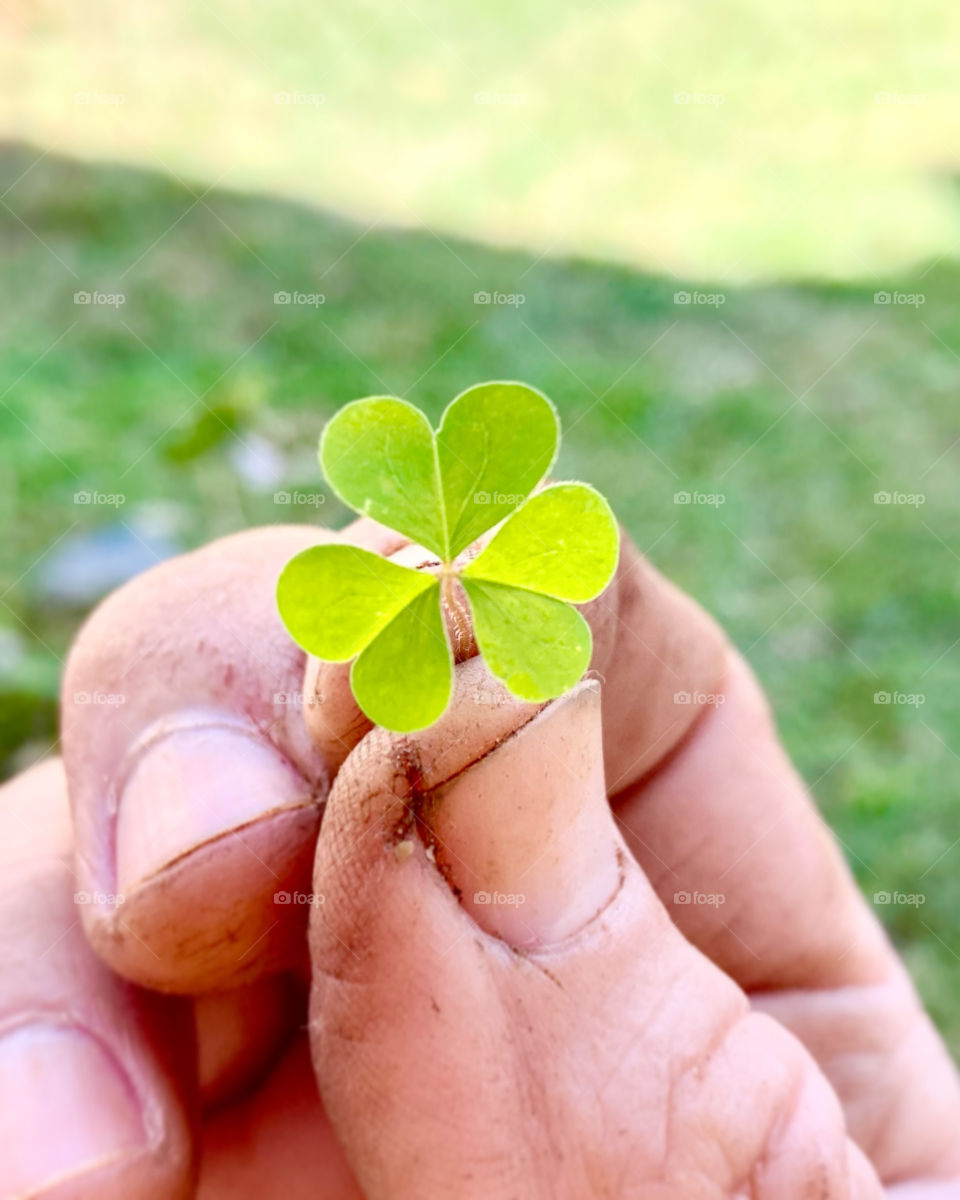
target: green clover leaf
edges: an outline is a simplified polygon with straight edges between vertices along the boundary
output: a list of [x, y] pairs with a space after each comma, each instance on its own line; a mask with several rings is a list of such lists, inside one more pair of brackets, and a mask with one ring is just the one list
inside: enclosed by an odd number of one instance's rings
[[518, 507], [552, 466], [559, 444], [559, 419], [550, 401], [536, 390], [519, 383], [497, 382], [477, 385], [460, 394], [447, 408], [435, 436], [426, 415], [408, 402], [392, 397], [373, 397], [348, 404], [327, 424], [320, 442], [320, 465], [333, 490], [348, 506], [412, 538], [449, 563], [487, 529]]
[[[543, 394], [521, 383], [491, 382], [467, 389], [448, 405], [436, 433], [420, 410], [395, 397], [374, 397], [349, 403], [329, 421], [320, 442], [320, 463], [331, 486], [346, 504], [413, 539], [437, 556], [439, 575], [402, 566], [361, 549], [340, 544], [319, 545], [292, 558], [280, 576], [277, 595], [280, 614], [295, 642], [324, 661], [353, 661], [350, 677], [355, 699], [370, 719], [390, 730], [407, 733], [431, 725], [445, 710], [452, 692], [453, 660], [444, 622], [442, 598], [460, 583], [471, 610], [478, 646], [489, 668], [516, 696], [537, 702], [554, 698], [575, 685], [589, 664], [593, 642], [588, 624], [572, 605], [592, 600], [606, 587], [617, 565], [618, 537], [615, 519], [604, 497], [584, 483], [561, 483], [531, 494], [553, 464], [560, 440], [557, 411]], [[497, 524], [495, 535], [472, 561], [463, 561], [463, 551]]]

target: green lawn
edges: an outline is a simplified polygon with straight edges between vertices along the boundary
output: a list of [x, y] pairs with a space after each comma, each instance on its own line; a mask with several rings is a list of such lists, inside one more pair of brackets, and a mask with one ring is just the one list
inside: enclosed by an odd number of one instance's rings
[[[315, 518], [314, 508], [276, 505], [273, 490], [319, 492], [314, 444], [325, 415], [350, 398], [384, 390], [406, 395], [435, 415], [455, 392], [481, 378], [512, 376], [537, 384], [558, 402], [567, 432], [561, 473], [586, 477], [603, 488], [642, 548], [725, 623], [772, 693], [787, 743], [841, 839], [865, 891], [924, 893], [924, 907], [881, 909], [939, 1021], [960, 1050], [960, 924], [958, 610], [960, 495], [957, 488], [960, 319], [955, 304], [960, 272], [946, 261], [910, 278], [883, 278], [864, 286], [723, 287], [701, 280], [676, 281], [592, 262], [542, 259], [417, 232], [368, 229], [275, 199], [214, 190], [198, 203], [193, 192], [159, 173], [75, 163], [30, 149], [10, 146], [0, 158], [0, 243], [5, 279], [0, 299], [0, 417], [6, 464], [0, 487], [4, 750], [8, 770], [38, 754], [53, 740], [58, 662], [83, 614], [41, 598], [43, 568], [76, 533], [167, 503], [188, 546], [256, 522]], [[285, 456], [281, 483], [260, 490], [238, 477], [231, 455], [262, 437]], [[119, 510], [73, 503], [81, 490], [126, 496]], [[876, 290], [924, 294], [922, 307], [874, 304]], [[73, 303], [77, 291], [125, 294], [121, 308]], [[323, 305], [275, 305], [275, 292], [323, 293]], [[720, 291], [723, 305], [676, 304], [674, 293]], [[873, 503], [880, 491], [924, 495], [923, 506]], [[523, 305], [475, 304], [475, 292], [523, 294]], [[881, 691], [923, 695], [923, 706], [873, 703]], [[677, 492], [723, 496], [721, 505], [674, 503]], [[337, 523], [344, 514], [330, 501], [320, 515]]]
[[293, 0], [255, 5], [236, 0], [173, 0], [137, 3], [2, 0], [0, 21], [0, 133], [92, 160], [123, 161], [214, 184], [296, 198], [373, 219], [553, 253], [590, 255], [663, 273], [705, 272], [724, 279], [852, 278], [957, 251], [960, 229], [951, 179], [960, 142], [960, 76], [956, 62], [960, 7], [945, 0], [913, 0], [909, 7], [861, 0], [733, 0], [711, 5], [699, 0], [488, 0], [400, 0], [312, 6]]

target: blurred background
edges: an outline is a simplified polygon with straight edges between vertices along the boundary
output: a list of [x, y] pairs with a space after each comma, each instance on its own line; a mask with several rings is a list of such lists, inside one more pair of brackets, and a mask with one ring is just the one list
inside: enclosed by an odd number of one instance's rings
[[960, 7], [938, 0], [902, 5], [849, 0], [576, 2], [409, 0], [331, 6], [206, 0], [67, 5], [58, 0], [0, 0], [0, 424], [4, 450], [0, 489], [0, 759], [9, 774], [55, 750], [57, 682], [69, 640], [100, 595], [159, 559], [245, 526], [274, 521], [343, 522], [345, 515], [323, 488], [314, 452], [322, 421], [345, 401], [376, 391], [405, 395], [436, 416], [453, 394], [479, 379], [514, 376], [543, 388], [560, 407], [566, 432], [561, 473], [601, 485], [643, 550], [724, 623], [770, 690], [786, 742], [841, 841], [862, 888], [900, 946], [933, 1013], [960, 1052], [960, 496], [959, 315]]

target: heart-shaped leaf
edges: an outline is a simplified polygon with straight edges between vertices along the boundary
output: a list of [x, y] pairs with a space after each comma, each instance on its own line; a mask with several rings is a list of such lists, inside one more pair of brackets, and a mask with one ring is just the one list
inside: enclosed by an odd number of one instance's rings
[[352, 402], [339, 411], [325, 427], [320, 443], [319, 460], [325, 476], [337, 495], [358, 513], [369, 516], [425, 546], [442, 558], [446, 558], [447, 543], [434, 433], [425, 414], [408, 402], [392, 397], [373, 397]]
[[449, 703], [453, 680], [453, 658], [448, 644], [440, 607], [440, 590], [434, 579], [434, 586], [414, 598], [359, 655], [351, 670], [351, 686], [358, 704], [371, 720], [395, 732], [411, 732], [429, 726], [437, 720]]
[[470, 602], [478, 646], [491, 672], [503, 681], [514, 695], [529, 701], [543, 701], [559, 696], [577, 683], [589, 664], [592, 651], [592, 638], [589, 626], [578, 611], [563, 601], [533, 592], [492, 582], [464, 578], [462, 582]]
[[448, 535], [448, 558], [453, 559], [488, 529], [519, 507], [549, 470], [556, 457], [560, 433], [559, 420], [553, 405], [541, 392], [516, 382], [489, 382], [469, 388], [453, 400], [444, 413], [437, 435], [438, 458]]
[[325, 544], [302, 551], [287, 563], [278, 581], [277, 600], [282, 619], [291, 635], [307, 652], [327, 661], [348, 661], [365, 648], [417, 595], [438, 584], [435, 577], [391, 562], [367, 550], [343, 544]]
[[619, 541], [615, 518], [606, 500], [591, 487], [577, 482], [552, 486], [533, 496], [504, 523], [481, 553], [463, 571], [463, 579], [481, 579], [526, 589], [564, 600], [580, 603], [591, 600], [607, 586], [616, 567]]
[[347, 404], [326, 426], [320, 444], [320, 463], [334, 491], [349, 506], [412, 538], [449, 563], [482, 533], [518, 507], [548, 471], [556, 455], [559, 437], [558, 415], [547, 397], [521, 383], [496, 382], [477, 385], [458, 396], [446, 409], [436, 435], [423, 413], [405, 401], [390, 397], [373, 397]]

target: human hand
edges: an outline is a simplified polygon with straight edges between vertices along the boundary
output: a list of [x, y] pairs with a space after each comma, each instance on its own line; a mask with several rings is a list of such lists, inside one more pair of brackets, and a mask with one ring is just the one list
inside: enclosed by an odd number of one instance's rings
[[[755, 681], [710, 620], [625, 547], [615, 584], [589, 608], [598, 677], [540, 712], [502, 693], [475, 658], [460, 663], [454, 704], [438, 725], [410, 738], [372, 731], [352, 703], [343, 668], [303, 662], [274, 615], [273, 586], [282, 563], [323, 531], [273, 528], [237, 536], [155, 569], [107, 600], [80, 636], [66, 673], [63, 731], [73, 828], [57, 763], [38, 768], [4, 789], [0, 930], [6, 949], [2, 1003], [0, 1195], [176, 1197], [484, 1198], [881, 1196], [948, 1197], [960, 1187], [957, 1078], [901, 967], [780, 748]], [[398, 548], [385, 531], [359, 521], [346, 536], [385, 553]], [[314, 893], [313, 905], [276, 903], [275, 895]], [[125, 697], [121, 706], [73, 702], [73, 697]], [[310, 987], [310, 1047], [299, 1032]]]

